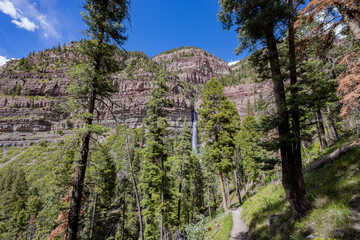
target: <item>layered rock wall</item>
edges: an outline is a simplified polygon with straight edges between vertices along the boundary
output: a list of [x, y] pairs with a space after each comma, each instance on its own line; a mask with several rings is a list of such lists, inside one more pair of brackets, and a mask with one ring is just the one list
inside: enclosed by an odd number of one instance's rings
[[[80, 63], [82, 59], [74, 50], [77, 45], [73, 44], [65, 48], [48, 50], [40, 53], [33, 54], [24, 60], [11, 61], [0, 68], [0, 146], [18, 146], [30, 144], [42, 141], [56, 141], [74, 133], [74, 129], [81, 127], [81, 122], [75, 117], [76, 113], [70, 108], [67, 102], [67, 89], [70, 82], [68, 73], [71, 66]], [[149, 59], [142, 53], [132, 53], [129, 58], [125, 60], [125, 69], [112, 76], [118, 89], [109, 99], [105, 98], [98, 102], [96, 108], [95, 124], [111, 127], [124, 122], [131, 128], [141, 127], [146, 116], [147, 106], [151, 91], [154, 87], [153, 80], [162, 74], [169, 88], [168, 97], [174, 104], [173, 108], [169, 109], [170, 113], [168, 120], [171, 128], [180, 128], [186, 119], [191, 122], [196, 96], [196, 89], [200, 88], [213, 77], [220, 78], [231, 73], [231, 69], [226, 62], [201, 49], [191, 48], [184, 48], [169, 51]], [[261, 83], [241, 84], [225, 88], [225, 94], [236, 103], [237, 109], [242, 117], [246, 115], [248, 102], [254, 103], [261, 94], [263, 98], [271, 98], [271, 83]]]

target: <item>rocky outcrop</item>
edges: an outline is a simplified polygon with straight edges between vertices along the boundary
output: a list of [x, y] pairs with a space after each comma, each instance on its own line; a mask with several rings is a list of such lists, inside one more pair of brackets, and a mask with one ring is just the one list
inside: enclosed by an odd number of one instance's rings
[[[79, 63], [83, 60], [74, 49], [79, 45], [75, 43], [61, 48], [49, 49], [39, 53], [34, 53], [26, 59], [12, 60], [0, 68], [0, 146], [18, 146], [27, 145], [42, 141], [56, 141], [72, 134], [75, 129], [81, 126], [67, 102], [67, 89], [70, 82], [68, 73], [72, 66]], [[146, 116], [147, 106], [151, 91], [154, 87], [153, 80], [162, 74], [169, 88], [168, 99], [174, 103], [168, 118], [169, 123], [172, 128], [178, 128], [182, 126], [185, 120], [191, 121], [194, 107], [193, 103], [196, 90], [192, 85], [200, 87], [213, 77], [218, 78], [228, 75], [231, 70], [226, 62], [201, 49], [191, 48], [182, 48], [168, 51], [150, 59], [143, 53], [137, 52], [129, 53], [126, 58], [120, 58], [119, 62], [126, 68], [113, 76], [118, 90], [109, 98], [98, 101], [95, 119], [96, 124], [111, 127], [124, 122], [131, 128], [141, 127]], [[241, 84], [226, 88], [225, 92], [236, 104], [241, 116], [245, 116], [248, 102], [253, 103], [261, 94], [264, 99], [270, 97], [271, 88], [268, 83], [256, 83], [252, 84]]]
[[180, 80], [184, 80], [194, 84], [201, 85], [207, 82], [212, 78], [218, 78], [226, 75], [230, 73], [230, 68], [226, 62], [205, 51], [205, 50], [193, 48], [181, 48], [178, 49], [167, 51], [159, 55], [152, 58], [152, 60], [164, 67], [166, 70], [176, 74], [179, 76]]
[[[225, 95], [229, 97], [236, 105], [236, 107], [241, 117], [245, 117], [247, 114], [248, 105], [253, 109], [255, 105], [264, 103], [267, 104], [271, 103], [272, 95], [272, 85], [271, 81], [266, 81], [264, 82], [257, 83], [241, 84], [225, 88], [224, 91]], [[264, 111], [271, 111], [271, 108], [267, 107]]]
[[[80, 126], [67, 104], [67, 94], [66, 90], [70, 82], [67, 73], [70, 67], [79, 60], [75, 54], [68, 54], [61, 65], [57, 60], [62, 51], [56, 51], [51, 50], [35, 54], [26, 59], [27, 65], [25, 71], [19, 61], [10, 61], [4, 66], [0, 68], [0, 88], [2, 93], [0, 97], [0, 145], [6, 146], [23, 145], [45, 140], [49, 141], [60, 139], [69, 134], [73, 133], [72, 129]], [[146, 116], [146, 106], [150, 97], [150, 93], [154, 86], [152, 82], [162, 71], [161, 67], [142, 54], [131, 54], [126, 61], [126, 68], [113, 76], [118, 91], [109, 98], [98, 102], [95, 123], [105, 126], [111, 127], [124, 121], [131, 128], [141, 127]], [[193, 106], [179, 78], [173, 74], [163, 71], [169, 89], [168, 98], [174, 103], [174, 107], [170, 109], [169, 123], [171, 127], [176, 128], [181, 126], [186, 118], [191, 121]]]

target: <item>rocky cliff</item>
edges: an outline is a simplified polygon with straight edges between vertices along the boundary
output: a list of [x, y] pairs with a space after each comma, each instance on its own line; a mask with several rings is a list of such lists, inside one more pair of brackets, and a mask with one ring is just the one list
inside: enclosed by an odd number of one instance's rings
[[231, 70], [227, 63], [202, 49], [193, 48], [189, 47], [170, 50], [152, 58], [153, 61], [164, 67], [166, 70], [178, 75], [181, 80], [189, 82], [198, 85], [202, 85], [207, 82], [213, 77], [218, 78], [229, 74]]
[[[67, 94], [66, 90], [70, 82], [68, 69], [84, 60], [76, 50], [78, 43], [73, 43], [66, 46], [50, 49], [37, 53], [32, 53], [26, 58], [19, 60], [12, 60], [0, 68], [0, 146], [20, 146], [43, 141], [56, 141], [73, 132], [81, 123], [75, 119], [67, 103]], [[125, 68], [113, 76], [118, 91], [112, 95], [110, 99], [105, 99], [97, 105], [98, 112], [95, 123], [112, 128], [115, 124], [124, 122], [130, 127], [140, 127], [146, 115], [146, 106], [153, 88], [153, 80], [162, 72], [170, 89], [168, 96], [175, 106], [170, 110], [169, 122], [172, 128], [179, 128], [187, 117], [190, 122], [197, 90], [213, 77], [222, 78], [230, 74], [231, 70], [226, 62], [201, 49], [193, 48], [180, 48], [165, 52], [150, 59], [142, 52], [133, 52], [118, 58]], [[266, 95], [269, 91], [268, 84], [239, 84], [239, 85], [227, 87], [225, 92], [236, 104], [241, 116], [245, 115], [248, 102], [254, 102], [260, 92]]]

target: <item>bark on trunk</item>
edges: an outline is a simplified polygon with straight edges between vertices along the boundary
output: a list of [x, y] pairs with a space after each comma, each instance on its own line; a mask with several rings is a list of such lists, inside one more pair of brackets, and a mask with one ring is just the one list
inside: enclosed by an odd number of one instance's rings
[[357, 140], [352, 142], [347, 145], [340, 148], [325, 156], [321, 158], [317, 161], [311, 164], [304, 169], [304, 172], [309, 172], [322, 167], [332, 161], [336, 159], [343, 154], [353, 149], [360, 147], [360, 141], [359, 139]]
[[234, 170], [234, 174], [236, 189], [236, 195], [238, 196], [239, 204], [242, 204], [240, 189], [240, 187], [239, 180], [237, 176], [237, 172], [235, 168]]
[[208, 208], [210, 218], [211, 216], [211, 202], [210, 197], [211, 199], [210, 191], [210, 187], [208, 187]]
[[131, 173], [134, 190], [136, 201], [139, 219], [139, 228], [140, 226], [139, 236], [141, 240], [144, 240], [144, 232], [142, 215], [142, 211], [141, 207], [140, 198], [138, 191], [137, 183], [135, 175], [133, 170], [131, 157], [130, 150], [130, 146], [128, 137], [127, 132], [127, 127], [124, 119], [123, 123], [126, 140], [127, 154], [128, 158], [129, 168]]
[[360, 24], [359, 19], [357, 19], [356, 15], [353, 11], [355, 10], [351, 10], [347, 8], [340, 3], [334, 2], [334, 4], [339, 11], [342, 16], [344, 21], [347, 25], [352, 33], [353, 33], [354, 37], [357, 41], [360, 41]]
[[[81, 207], [81, 201], [83, 189], [83, 186], [85, 175], [87, 163], [89, 151], [89, 146], [91, 134], [89, 131], [85, 131], [82, 136], [81, 139], [80, 151], [78, 159], [73, 188], [72, 192], [72, 196], [70, 206], [68, 220], [68, 225], [66, 237], [66, 240], [73, 240], [77, 239], [78, 225]], [[90, 94], [88, 105], [88, 113], [92, 116], [94, 112], [96, 95], [96, 93], [93, 89]], [[85, 125], [92, 125], [92, 117], [85, 119]]]
[[164, 213], [163, 209], [164, 203], [164, 173], [165, 173], [164, 166], [164, 162], [162, 158], [161, 162], [162, 166], [161, 167], [162, 171], [161, 186], [161, 217], [160, 235], [160, 240], [163, 240], [164, 226]]
[[323, 122], [321, 110], [319, 109], [317, 109], [315, 113], [316, 114], [317, 124], [318, 135], [321, 147], [321, 150], [324, 150], [327, 146], [327, 144], [325, 130]]
[[231, 206], [230, 195], [229, 184], [229, 180], [227, 176], [226, 175], [225, 182], [225, 187], [226, 191], [225, 194], [226, 192], [227, 206], [229, 207]]
[[289, 52], [290, 68], [289, 66], [290, 74], [291, 96], [291, 103], [290, 110], [292, 118], [291, 120], [292, 126], [292, 151], [294, 166], [299, 171], [298, 173], [300, 181], [299, 180], [300, 187], [305, 195], [305, 184], [303, 178], [303, 168], [302, 164], [301, 143], [301, 132], [300, 117], [298, 101], [297, 73], [296, 47], [295, 44], [295, 33], [294, 22], [296, 14], [295, 12], [293, 0], [289, 0], [289, 9], [291, 9], [288, 26], [289, 32]]
[[240, 206], [242, 204], [241, 193], [241, 185], [240, 180], [238, 174], [237, 174], [239, 170], [238, 167], [239, 166], [238, 153], [236, 149], [235, 150], [235, 158], [233, 159], [234, 169], [234, 175], [236, 187], [236, 193], [238, 197]]
[[96, 193], [95, 197], [93, 209], [91, 220], [90, 225], [90, 237], [91, 239], [93, 234], [93, 230], [95, 219], [96, 208], [97, 200], [97, 195]]
[[182, 165], [180, 168], [180, 175], [179, 190], [178, 208], [178, 223], [180, 226], [181, 210], [181, 200], [182, 184]]
[[191, 222], [194, 222], [194, 218], [195, 202], [195, 198], [196, 190], [194, 184], [193, 187], [192, 192], [192, 196], [191, 211]]
[[123, 195], [124, 200], [123, 207], [123, 214], [122, 229], [122, 239], [124, 240], [125, 238], [125, 229], [126, 213], [125, 215], [126, 211], [126, 191], [124, 191], [124, 197]]
[[222, 172], [219, 172], [219, 176], [220, 184], [223, 200], [222, 203], [223, 201], [223, 205], [225, 213], [229, 212], [228, 211], [227, 200], [225, 190], [223, 179], [223, 175]]
[[335, 140], [339, 141], [338, 140], [340, 139], [339, 136], [334, 120], [331, 116], [331, 111], [329, 106], [327, 107], [328, 117], [329, 125], [335, 137]]
[[305, 187], [301, 162], [298, 162], [297, 156], [294, 156], [289, 123], [289, 118], [286, 106], [284, 84], [280, 69], [278, 53], [275, 36], [274, 38], [273, 26], [269, 26], [269, 31], [266, 36], [267, 47], [269, 52], [269, 58], [273, 84], [276, 107], [278, 117], [280, 120], [278, 123], [278, 132], [280, 140], [280, 152], [283, 172], [282, 177], [282, 183], [288, 200], [292, 209], [294, 218], [299, 218], [305, 215], [309, 207], [305, 197]]

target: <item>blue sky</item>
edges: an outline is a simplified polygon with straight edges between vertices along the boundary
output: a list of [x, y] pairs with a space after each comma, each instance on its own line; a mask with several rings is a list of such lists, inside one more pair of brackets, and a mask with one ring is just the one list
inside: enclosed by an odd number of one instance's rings
[[[218, 0], [131, 0], [131, 24], [128, 30], [129, 39], [123, 47], [127, 50], [134, 50], [143, 51], [150, 57], [169, 49], [181, 46], [196, 46], [204, 49], [223, 59], [228, 62], [244, 58], [246, 54], [235, 56], [233, 49], [238, 45], [235, 30], [224, 31], [216, 16], [219, 7]], [[6, 59], [26, 57], [29, 52], [36, 51], [72, 41], [81, 39], [82, 35], [78, 32], [85, 28], [80, 16], [81, 6], [81, 0], [0, 0], [0, 63]]]

